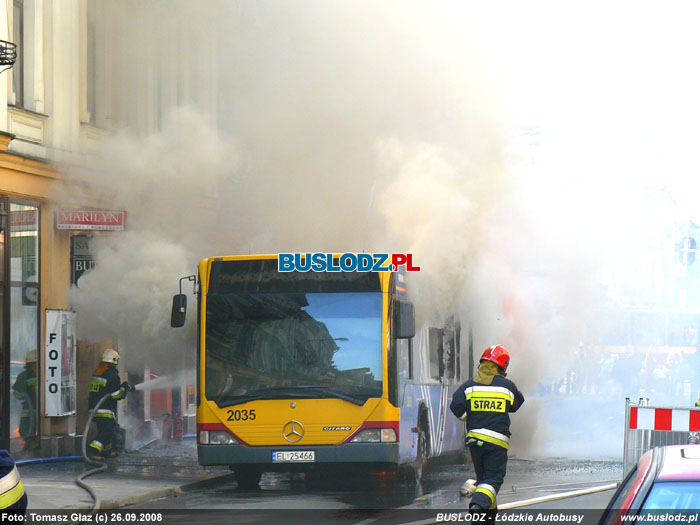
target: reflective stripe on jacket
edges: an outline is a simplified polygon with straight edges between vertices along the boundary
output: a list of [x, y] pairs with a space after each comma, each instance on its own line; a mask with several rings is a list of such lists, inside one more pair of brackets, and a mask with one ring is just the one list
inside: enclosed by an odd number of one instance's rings
[[474, 378], [468, 380], [456, 390], [453, 396], [450, 408], [454, 415], [462, 419], [466, 417], [467, 429], [467, 437], [497, 445], [507, 449], [509, 445], [510, 431], [510, 422], [509, 413], [517, 411], [524, 402], [524, 397], [513, 382], [500, 375], [495, 375], [489, 385], [476, 382]]
[[121, 380], [115, 367], [106, 363], [102, 363], [94, 372], [90, 382], [89, 405], [89, 409], [94, 409], [98, 402], [109, 393], [113, 394], [103, 402], [95, 417], [110, 417], [114, 418], [117, 410], [117, 401], [125, 397], [126, 393], [120, 391]]
[[0, 450], [0, 509], [6, 509], [17, 503], [24, 495], [24, 489], [20, 479], [19, 473], [15, 465], [14, 461], [6, 450]]

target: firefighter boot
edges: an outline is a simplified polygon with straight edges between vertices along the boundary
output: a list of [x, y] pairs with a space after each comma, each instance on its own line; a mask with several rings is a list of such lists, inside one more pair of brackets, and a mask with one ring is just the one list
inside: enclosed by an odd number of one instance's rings
[[477, 504], [472, 502], [469, 506], [469, 513], [473, 516], [472, 523], [484, 523], [486, 519], [486, 513], [487, 509], [486, 509], [481, 506]]
[[488, 510], [485, 513], [485, 519], [483, 523], [487, 524], [488, 525], [496, 524], [497, 508], [493, 508]]
[[104, 462], [104, 458], [99, 452], [94, 449], [87, 451], [87, 457], [91, 460], [97, 462], [103, 463]]
[[97, 447], [95, 441], [87, 447], [86, 454], [89, 459], [93, 461], [100, 462], [104, 462], [104, 458], [102, 455], [101, 445]]

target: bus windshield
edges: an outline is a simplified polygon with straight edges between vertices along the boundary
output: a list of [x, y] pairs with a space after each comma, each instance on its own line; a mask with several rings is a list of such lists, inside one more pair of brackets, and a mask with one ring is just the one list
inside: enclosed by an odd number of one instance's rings
[[252, 293], [226, 290], [214, 294], [211, 289], [206, 302], [206, 323], [205, 396], [222, 407], [259, 399], [338, 398], [361, 405], [370, 397], [380, 397], [382, 392], [382, 353], [381, 349], [382, 293], [378, 291], [317, 293], [286, 291], [282, 293]]

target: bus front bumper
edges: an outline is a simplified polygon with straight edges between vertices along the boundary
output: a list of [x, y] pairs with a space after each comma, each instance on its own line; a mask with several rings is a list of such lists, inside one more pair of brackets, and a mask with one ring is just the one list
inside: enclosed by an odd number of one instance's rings
[[[253, 447], [242, 445], [197, 445], [199, 462], [202, 466], [247, 464], [261, 464], [274, 465], [280, 468], [295, 466], [305, 466], [317, 464], [362, 463], [390, 463], [395, 464], [399, 462], [399, 443], [349, 443], [340, 445], [306, 446], [295, 447], [281, 446], [257, 446]], [[272, 459], [273, 453], [280, 451], [315, 451], [315, 461], [311, 462], [289, 463], [273, 463]]]

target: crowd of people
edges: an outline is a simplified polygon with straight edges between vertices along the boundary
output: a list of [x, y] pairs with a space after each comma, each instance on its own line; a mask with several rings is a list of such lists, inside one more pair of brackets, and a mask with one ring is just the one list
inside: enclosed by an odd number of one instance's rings
[[640, 397], [648, 397], [681, 404], [694, 403], [700, 394], [700, 346], [695, 348], [641, 347], [608, 347], [580, 343], [569, 355], [569, 365], [563, 376], [549, 380], [540, 386], [540, 395], [619, 395], [635, 400]]

